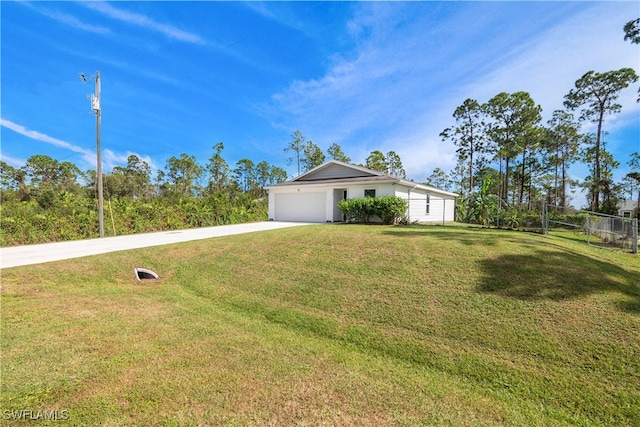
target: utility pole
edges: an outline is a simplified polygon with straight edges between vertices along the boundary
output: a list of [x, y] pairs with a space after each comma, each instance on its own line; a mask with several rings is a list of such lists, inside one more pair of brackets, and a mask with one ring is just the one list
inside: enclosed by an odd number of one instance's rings
[[95, 98], [92, 99], [92, 108], [96, 116], [96, 140], [97, 162], [97, 174], [98, 196], [99, 236], [104, 238], [104, 223], [103, 200], [103, 187], [102, 164], [101, 159], [100, 136], [101, 116], [100, 93], [100, 76], [99, 71], [96, 71], [95, 81], [96, 85], [96, 91]]
[[94, 78], [86, 77], [83, 72], [79, 74], [80, 77], [85, 83], [90, 80], [95, 80], [95, 94], [90, 95], [91, 105], [92, 110], [96, 116], [96, 141], [97, 163], [96, 176], [97, 181], [98, 199], [99, 236], [104, 238], [104, 225], [103, 202], [103, 182], [101, 157], [100, 138], [101, 114], [100, 89], [100, 76], [99, 71], [96, 71]]

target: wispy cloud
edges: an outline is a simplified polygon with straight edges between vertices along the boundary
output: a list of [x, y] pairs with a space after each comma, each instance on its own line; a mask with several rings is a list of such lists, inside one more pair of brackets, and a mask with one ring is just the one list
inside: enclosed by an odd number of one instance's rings
[[0, 160], [1, 160], [13, 167], [18, 168], [22, 167], [26, 162], [26, 160], [10, 156], [3, 152], [0, 152]]
[[[305, 21], [300, 19], [300, 15], [294, 12], [288, 7], [287, 2], [258, 2], [251, 1], [247, 2], [242, 2], [242, 6], [263, 17], [279, 24], [298, 31], [310, 37], [312, 29], [305, 25]], [[308, 3], [305, 5], [312, 5], [312, 3]], [[317, 3], [316, 6], [320, 5], [322, 3]]]
[[106, 2], [84, 2], [83, 5], [88, 8], [96, 11], [111, 18], [161, 33], [172, 39], [190, 43], [202, 44], [206, 43], [201, 37], [195, 34], [182, 30], [171, 25], [159, 23], [148, 17], [142, 14], [130, 12], [116, 8]]
[[[425, 138], [429, 132], [425, 128], [425, 118], [430, 118], [439, 106], [434, 104], [440, 90], [431, 76], [437, 74], [438, 62], [442, 52], [438, 44], [424, 28], [429, 26], [423, 20], [411, 18], [404, 7], [396, 4], [365, 4], [346, 27], [358, 46], [355, 50], [334, 58], [326, 73], [318, 79], [293, 82], [287, 89], [274, 95], [271, 113], [275, 113], [275, 120], [295, 128], [302, 126], [302, 131], [325, 143], [338, 141], [355, 161], [362, 161], [374, 149], [398, 151], [412, 177], [417, 175], [415, 168], [426, 163], [443, 165], [450, 163], [452, 156], [440, 147], [427, 148]], [[426, 150], [431, 152], [430, 156], [415, 155]], [[391, 127], [393, 133], [386, 133], [382, 129]]]
[[95, 63], [100, 63], [108, 65], [115, 68], [118, 68], [131, 74], [129, 75], [141, 76], [147, 79], [151, 79], [177, 87], [187, 89], [191, 87], [189, 84], [176, 78], [160, 72], [146, 68], [137, 63], [133, 63], [117, 59], [117, 56], [111, 56], [104, 54], [90, 54], [85, 51], [77, 50], [60, 46], [55, 46], [59, 50]]
[[[601, 72], [627, 67], [638, 67], [640, 56], [637, 47], [623, 41], [622, 26], [629, 15], [624, 9], [619, 9], [606, 4], [589, 8], [572, 17], [542, 31], [523, 49], [485, 75], [483, 79], [472, 83], [464, 88], [482, 101], [487, 99], [500, 91], [512, 92], [518, 90], [530, 91], [533, 99], [543, 106], [545, 114], [550, 117], [554, 109], [562, 109], [564, 97], [574, 86], [576, 80], [589, 70]], [[631, 90], [620, 93], [624, 110], [635, 110], [635, 92]], [[586, 31], [584, 22], [591, 22], [591, 30]]]
[[156, 172], [158, 168], [151, 158], [150, 156], [141, 154], [136, 152], [128, 151], [124, 153], [117, 153], [109, 149], [104, 149], [102, 155], [103, 166], [104, 170], [108, 171], [112, 170], [114, 166], [126, 165], [129, 156], [134, 155], [149, 165], [152, 171], [152, 174]]
[[87, 31], [102, 34], [107, 34], [111, 33], [111, 30], [105, 27], [89, 24], [81, 21], [77, 18], [75, 16], [57, 11], [41, 11], [43, 14], [63, 23], [76, 28]]
[[58, 139], [37, 131], [26, 128], [26, 127], [3, 118], [0, 118], [0, 126], [4, 127], [33, 140], [40, 141], [54, 146], [60, 148], [74, 152], [82, 155], [82, 159], [86, 165], [90, 165], [95, 164], [96, 154], [92, 150], [78, 146], [63, 140]]
[[47, 143], [55, 146], [61, 148], [84, 154], [91, 154], [91, 150], [86, 149], [70, 143], [33, 130], [28, 129], [25, 127], [3, 118], [0, 118], [0, 126], [5, 127], [31, 139]]
[[[522, 19], [527, 30], [516, 29], [517, 24], [504, 24], [494, 9], [513, 5], [473, 4], [474, 15], [465, 8], [465, 16], [444, 14], [433, 20], [429, 13], [411, 15], [413, 4], [407, 6], [367, 3], [360, 7], [346, 29], [356, 43], [356, 50], [335, 57], [324, 75], [315, 79], [292, 82], [288, 88], [274, 95], [266, 113], [278, 126], [291, 129], [302, 128], [303, 133], [326, 143], [337, 140], [356, 161], [362, 161], [372, 149], [394, 150], [400, 153], [409, 176], [424, 180], [434, 167], [451, 168], [455, 165], [455, 147], [440, 140], [439, 133], [451, 124], [453, 111], [469, 96], [483, 102], [500, 92], [528, 91], [548, 116], [562, 105], [563, 97], [582, 74], [590, 69], [605, 70], [637, 65], [638, 51], [623, 41], [621, 29], [628, 12], [606, 4], [584, 7], [581, 13], [572, 12], [570, 21], [564, 18], [566, 4], [547, 11], [537, 8], [539, 21]], [[634, 99], [635, 91], [631, 90], [623, 98], [623, 111], [637, 116], [638, 107]], [[484, 7], [492, 8], [491, 20], [478, 13]], [[457, 34], [453, 29], [465, 26], [465, 31]], [[591, 22], [586, 32], [584, 22]], [[350, 151], [350, 144], [358, 153]]]
[[[81, 154], [86, 167], [94, 168], [96, 163], [96, 152], [87, 148], [83, 148], [63, 140], [58, 139], [37, 131], [29, 129], [24, 126], [0, 117], [0, 126], [4, 127], [33, 140], [39, 141], [76, 153]], [[124, 154], [120, 154], [108, 149], [104, 149], [102, 155], [103, 170], [109, 171], [115, 166], [127, 164], [127, 158], [132, 154], [138, 156], [141, 160], [145, 161], [154, 169], [156, 168], [153, 162], [149, 156], [129, 151]], [[17, 159], [2, 153], [2, 159], [12, 165], [18, 167], [24, 165], [25, 161]]]
[[94, 33], [103, 34], [107, 34], [111, 33], [110, 29], [100, 26], [91, 24], [84, 22], [73, 15], [44, 7], [39, 6], [37, 7], [28, 2], [21, 2], [19, 3], [43, 15], [69, 26]]

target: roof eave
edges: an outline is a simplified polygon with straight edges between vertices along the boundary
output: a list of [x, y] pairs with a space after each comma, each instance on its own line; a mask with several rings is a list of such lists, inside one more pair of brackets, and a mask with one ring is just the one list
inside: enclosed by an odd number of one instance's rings
[[305, 187], [320, 187], [346, 185], [372, 185], [389, 184], [400, 185], [413, 189], [418, 188], [425, 191], [455, 198], [459, 197], [458, 193], [453, 193], [402, 179], [388, 176], [388, 179], [366, 179], [368, 178], [351, 179], [343, 181], [339, 180], [323, 181], [303, 181], [299, 182], [293, 181], [287, 181], [282, 183], [264, 187], [265, 190], [278, 189], [295, 188], [296, 186]]
[[450, 192], [433, 187], [427, 186], [422, 184], [414, 183], [416, 182], [400, 179], [400, 184], [405, 186], [414, 188], [418, 188], [422, 190], [440, 194], [449, 196], [457, 198], [460, 194]]
[[346, 185], [349, 184], [353, 185], [382, 184], [389, 184], [387, 183], [396, 184], [400, 181], [396, 179], [380, 180], [373, 180], [364, 178], [362, 179], [352, 179], [348, 181], [335, 180], [327, 181], [320, 180], [316, 181], [288, 181], [281, 183], [263, 187], [264, 189], [283, 188], [289, 188], [298, 186], [309, 187], [336, 186], [342, 184]]

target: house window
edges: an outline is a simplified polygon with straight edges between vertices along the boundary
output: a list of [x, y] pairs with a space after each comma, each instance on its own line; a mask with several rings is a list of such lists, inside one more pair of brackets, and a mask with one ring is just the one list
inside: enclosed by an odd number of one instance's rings
[[376, 190], [374, 189], [365, 189], [364, 192], [364, 197], [375, 197], [376, 195]]
[[430, 212], [430, 195], [428, 194], [426, 194], [426, 208], [425, 212], [428, 216]]
[[623, 211], [622, 214], [623, 217], [627, 218], [631, 218], [631, 216], [632, 212], [630, 211]]

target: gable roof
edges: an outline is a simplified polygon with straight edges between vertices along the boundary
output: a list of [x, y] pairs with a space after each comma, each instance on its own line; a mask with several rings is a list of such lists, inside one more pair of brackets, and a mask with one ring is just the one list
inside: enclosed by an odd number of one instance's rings
[[618, 210], [621, 211], [631, 211], [635, 210], [638, 206], [638, 202], [635, 200], [620, 200], [618, 203]]
[[360, 166], [349, 164], [335, 160], [331, 160], [319, 166], [288, 181], [265, 187], [266, 189], [287, 187], [297, 185], [316, 185], [343, 184], [347, 183], [356, 184], [378, 184], [385, 183], [396, 184], [444, 195], [452, 197], [458, 197], [458, 194], [446, 191], [420, 184], [414, 182]]
[[385, 175], [384, 173], [370, 169], [334, 160], [331, 160], [314, 168], [309, 171], [298, 176], [291, 180], [293, 182], [325, 180], [335, 178], [346, 178], [369, 177]]

